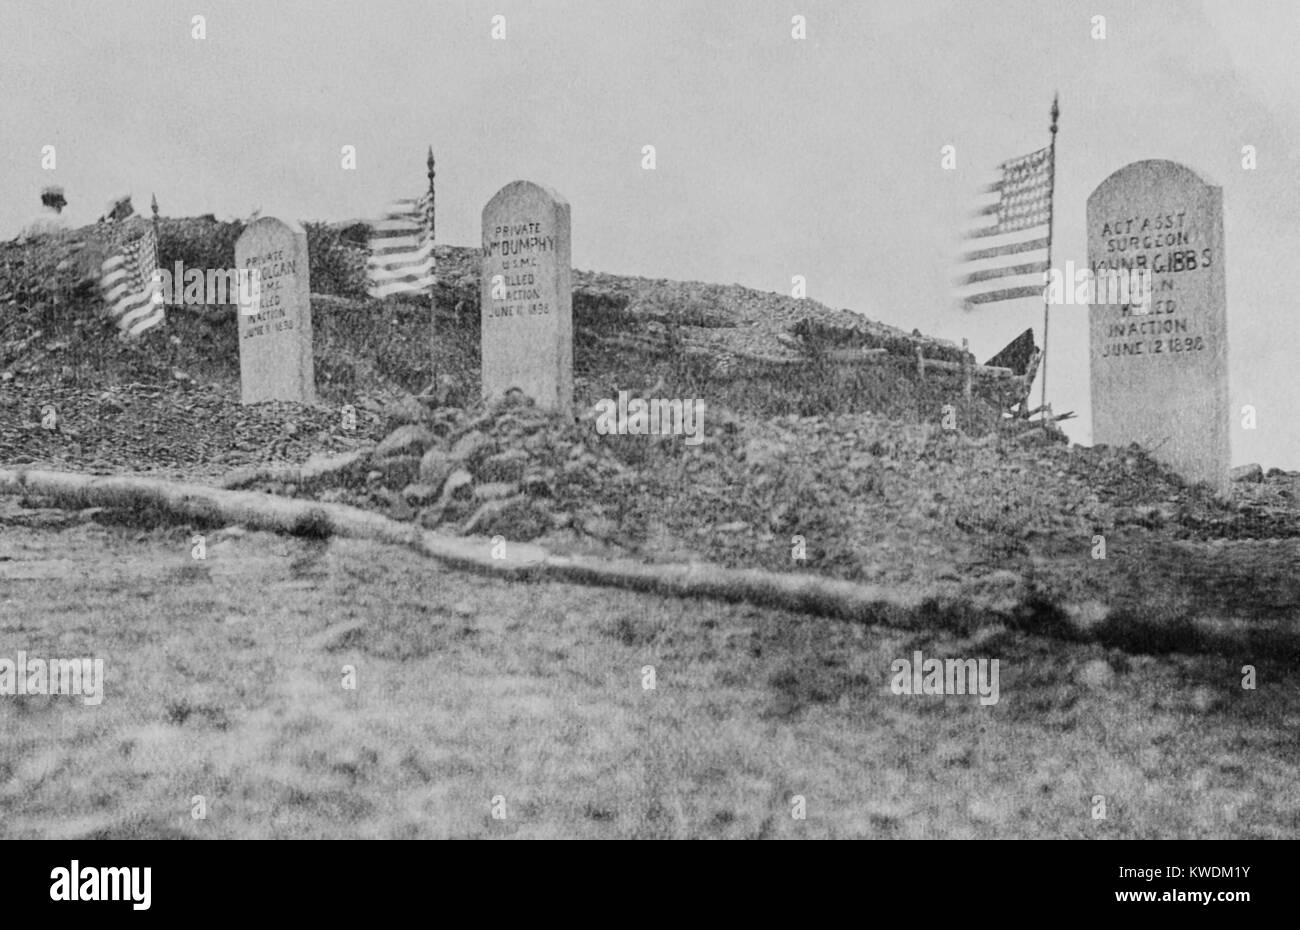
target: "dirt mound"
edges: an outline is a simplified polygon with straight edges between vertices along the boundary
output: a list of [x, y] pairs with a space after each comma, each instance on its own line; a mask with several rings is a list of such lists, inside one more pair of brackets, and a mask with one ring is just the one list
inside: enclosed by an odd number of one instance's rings
[[[866, 322], [856, 315], [749, 289], [574, 272], [576, 422], [563, 422], [517, 399], [487, 411], [473, 401], [478, 395], [478, 250], [440, 246], [436, 314], [427, 298], [374, 301], [357, 294], [364, 228], [346, 231], [311, 225], [313, 281], [337, 293], [312, 295], [319, 406], [240, 405], [236, 318], [232, 307], [170, 307], [166, 324], [127, 344], [98, 316], [86, 242], [74, 236], [0, 249], [0, 462], [82, 470], [141, 470], [214, 480], [238, 467], [300, 464], [314, 457], [353, 452], [347, 468], [311, 479], [260, 479], [267, 490], [355, 504], [446, 531], [545, 540], [558, 551], [596, 547], [653, 560], [707, 560], [732, 566], [818, 572], [863, 582], [919, 585], [930, 591], [1006, 588], [1008, 603], [1030, 596], [1100, 602], [1099, 620], [1148, 601], [1221, 607], [1226, 615], [1270, 616], [1296, 602], [1294, 559], [1271, 541], [1300, 537], [1292, 475], [1236, 485], [1228, 502], [1185, 484], [1138, 449], [1081, 449], [1002, 417], [996, 397], [963, 398], [953, 377], [916, 378], [907, 353], [921, 337]], [[704, 401], [704, 441], [696, 447], [678, 437], [599, 435], [590, 407], [625, 390], [644, 397]], [[229, 263], [239, 226], [204, 219], [162, 222], [164, 260]], [[846, 369], [805, 350], [792, 333], [897, 352], [898, 361]], [[1230, 599], [1231, 578], [1251, 580], [1250, 597]], [[945, 348], [932, 340], [927, 357], [943, 360]], [[956, 414], [956, 429], [942, 422], [946, 405]]]
[[[682, 436], [600, 435], [590, 410], [573, 423], [544, 412], [517, 395], [488, 410], [443, 408], [416, 413], [377, 444], [307, 478], [252, 473], [234, 478], [237, 486], [362, 507], [444, 532], [543, 542], [556, 551], [617, 553], [663, 562], [707, 561], [732, 567], [819, 573], [855, 581], [923, 590], [936, 597], [976, 594], [992, 604], [1096, 603], [1097, 623], [1113, 623], [1145, 602], [1264, 618], [1286, 612], [1300, 595], [1291, 540], [1300, 535], [1295, 511], [1271, 507], [1263, 498], [1285, 493], [1280, 476], [1225, 503], [1202, 487], [1191, 487], [1136, 449], [1082, 449], [1058, 443], [1028, 444], [1012, 434], [976, 438], [924, 424], [904, 425], [875, 414], [777, 418], [767, 422], [706, 409], [703, 442], [689, 446]], [[1224, 527], [1245, 536], [1258, 509], [1270, 508], [1273, 522], [1253, 525], [1259, 543], [1225, 549]], [[1245, 573], [1256, 582], [1250, 598], [1232, 594], [1232, 580]]]

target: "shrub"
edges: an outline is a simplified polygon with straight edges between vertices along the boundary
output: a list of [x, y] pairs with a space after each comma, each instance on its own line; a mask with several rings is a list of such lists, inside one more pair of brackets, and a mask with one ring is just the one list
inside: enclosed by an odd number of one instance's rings
[[193, 219], [162, 219], [159, 224], [159, 256], [162, 267], [170, 268], [179, 260], [186, 268], [213, 269], [235, 268], [235, 243], [245, 226], [241, 221], [219, 222], [211, 217]]
[[[246, 225], [241, 221], [219, 222], [210, 217], [193, 219], [166, 219], [159, 222], [159, 250], [162, 267], [170, 269], [178, 260], [187, 268], [222, 269], [235, 267], [235, 244]], [[303, 223], [307, 236], [312, 292], [356, 298], [365, 296], [365, 249], [355, 244], [356, 230], [339, 231], [323, 223]], [[350, 232], [346, 239], [342, 232]]]
[[307, 234], [310, 268], [311, 288], [313, 292], [351, 298], [362, 298], [366, 296], [365, 249], [357, 246], [355, 230], [350, 230], [350, 235], [345, 239], [342, 231], [323, 223], [304, 223]]

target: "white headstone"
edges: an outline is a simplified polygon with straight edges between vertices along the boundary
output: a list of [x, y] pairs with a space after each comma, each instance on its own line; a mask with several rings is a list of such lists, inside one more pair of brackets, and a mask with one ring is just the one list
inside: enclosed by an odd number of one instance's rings
[[263, 216], [247, 226], [236, 243], [236, 268], [258, 273], [256, 314], [249, 315], [242, 306], [239, 311], [239, 335], [242, 403], [246, 405], [270, 401], [293, 401], [306, 404], [315, 403], [315, 389], [307, 237], [300, 223]]
[[1221, 188], [1209, 184], [1191, 169], [1172, 161], [1150, 160], [1133, 163], [1115, 172], [1094, 190], [1087, 203], [1088, 257], [1096, 281], [1107, 271], [1150, 271], [1151, 294], [1147, 309], [1124, 303], [1093, 304], [1090, 309], [1091, 393], [1094, 444], [1124, 445], [1137, 442], [1191, 481], [1205, 481], [1221, 491], [1227, 487], [1231, 420], [1228, 391], [1224, 237]]
[[489, 402], [515, 387], [533, 399], [539, 407], [571, 415], [573, 399], [573, 346], [570, 250], [570, 209], [568, 203], [552, 190], [527, 181], [516, 181], [502, 188], [486, 205], [482, 214], [483, 252], [481, 286], [481, 349], [483, 397]]

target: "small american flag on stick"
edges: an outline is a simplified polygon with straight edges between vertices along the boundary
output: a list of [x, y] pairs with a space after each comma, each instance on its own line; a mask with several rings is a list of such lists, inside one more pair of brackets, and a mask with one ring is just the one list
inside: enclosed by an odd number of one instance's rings
[[368, 292], [372, 298], [382, 298], [396, 294], [422, 294], [436, 283], [433, 237], [429, 227], [429, 194], [416, 199], [403, 200], [392, 203], [383, 219], [374, 224], [369, 244], [370, 254], [367, 264]]
[[157, 239], [152, 227], [144, 224], [141, 233], [131, 238], [120, 237], [113, 246], [113, 254], [102, 263], [100, 286], [106, 305], [106, 314], [126, 336], [137, 336], [165, 320], [164, 300], [157, 274]]
[[964, 235], [966, 252], [960, 258], [960, 270], [964, 273], [957, 283], [958, 295], [969, 306], [1028, 297], [1043, 298], [1049, 261], [1053, 160], [1053, 149], [1048, 147], [1003, 163], [1000, 167], [1001, 178], [983, 189], [977, 216], [987, 221]]

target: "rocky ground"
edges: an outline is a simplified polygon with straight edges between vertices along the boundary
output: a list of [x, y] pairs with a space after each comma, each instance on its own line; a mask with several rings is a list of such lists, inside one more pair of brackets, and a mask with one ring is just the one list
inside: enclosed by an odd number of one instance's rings
[[[1002, 421], [980, 397], [967, 405], [948, 382], [916, 383], [909, 367], [874, 366], [855, 391], [824, 390], [825, 371], [804, 372], [806, 381], [762, 377], [761, 358], [778, 364], [801, 351], [790, 333], [802, 318], [827, 328], [850, 326], [874, 346], [914, 337], [839, 310], [738, 287], [668, 282], [577, 272], [575, 296], [578, 420], [568, 424], [516, 401], [488, 410], [469, 402], [477, 393], [477, 270], [473, 250], [441, 247], [437, 318], [423, 302], [320, 295], [312, 298], [319, 405], [240, 405], [231, 308], [176, 308], [165, 326], [136, 343], [117, 342], [88, 299], [76, 248], [0, 249], [6, 279], [0, 276], [0, 463], [94, 472], [132, 470], [347, 503], [448, 532], [542, 541], [557, 551], [602, 551], [654, 560], [700, 560], [914, 587], [926, 593], [993, 592], [1011, 602], [1090, 603], [1101, 618], [1139, 609], [1152, 597], [1165, 609], [1275, 619], [1297, 604], [1295, 476], [1274, 471], [1237, 484], [1227, 501], [1185, 484], [1139, 451], [1070, 447], [1060, 436]], [[637, 395], [703, 399], [706, 405], [704, 443], [688, 446], [682, 437], [601, 436], [588, 405], [620, 388]], [[356, 288], [355, 250], [325, 239], [313, 259], [313, 277], [343, 292]], [[307, 482], [267, 475], [266, 468], [347, 454], [346, 466]], [[210, 243], [218, 227], [196, 221], [165, 234], [164, 241]], [[939, 422], [940, 401], [952, 401], [960, 413], [954, 430]]]

